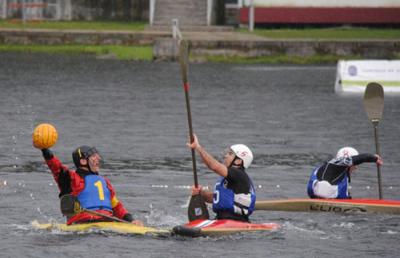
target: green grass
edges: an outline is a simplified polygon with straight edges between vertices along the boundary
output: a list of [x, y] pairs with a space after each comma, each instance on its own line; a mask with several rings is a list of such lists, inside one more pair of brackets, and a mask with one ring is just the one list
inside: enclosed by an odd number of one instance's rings
[[243, 64], [335, 64], [339, 59], [343, 60], [344, 59], [360, 59], [360, 56], [348, 56], [326, 55], [315, 55], [306, 57], [298, 56], [276, 55], [272, 56], [251, 57], [229, 56], [211, 56], [201, 57], [191, 56], [191, 60], [199, 60], [203, 61], [220, 63]]
[[117, 22], [85, 21], [42, 21], [28, 22], [24, 23], [19, 20], [0, 20], [0, 28], [4, 28], [25, 29], [29, 28], [40, 29], [47, 29], [70, 30], [78, 29], [81, 30], [119, 30], [140, 31], [144, 30], [146, 23], [142, 22]]
[[[93, 46], [95, 45], [14, 45], [2, 44], [0, 47], [0, 51], [5, 52], [24, 52], [58, 54], [90, 54], [98, 56], [105, 56], [114, 57], [121, 60], [152, 60], [153, 58], [151, 46], [131, 46], [109, 45]], [[45, 29], [70, 30], [80, 29], [78, 30], [94, 30], [98, 31], [105, 30], [118, 31], [116, 30], [137, 31], [143, 31], [146, 23], [142, 22], [127, 22], [77, 21], [49, 21], [29, 22], [23, 23], [19, 20], [0, 20], [0, 28], [28, 29], [26, 28]]]
[[132, 60], [151, 61], [153, 58], [152, 51], [153, 51], [151, 46], [128, 46], [106, 45], [99, 46], [85, 45], [14, 45], [0, 44], [0, 52], [24, 52], [37, 53], [60, 54], [88, 54], [98, 56], [107, 56], [110, 58], [115, 58], [121, 60]]
[[238, 29], [238, 31], [247, 33], [252, 33], [261, 36], [274, 39], [341, 39], [400, 39], [400, 29], [382, 28], [372, 28], [341, 27], [337, 28], [316, 28], [294, 29], [256, 29], [252, 32], [250, 32], [246, 29]]

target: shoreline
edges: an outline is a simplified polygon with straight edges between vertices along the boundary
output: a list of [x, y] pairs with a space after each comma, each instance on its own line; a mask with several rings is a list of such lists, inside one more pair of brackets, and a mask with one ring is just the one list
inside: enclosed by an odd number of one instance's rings
[[[231, 31], [227, 32], [221, 31], [200, 31], [194, 32], [182, 31], [183, 39], [190, 41], [191, 61], [204, 62], [249, 63], [300, 64], [298, 63], [317, 64], [335, 63], [339, 59], [400, 59], [400, 40], [394, 39], [347, 39], [343, 40], [337, 39], [333, 40], [323, 39], [273, 39], [246, 33]], [[125, 51], [130, 47], [152, 48], [152, 57], [146, 49], [146, 57], [139, 58], [139, 60], [168, 61], [175, 61], [177, 57], [177, 40], [173, 39], [171, 32], [150, 30], [138, 31], [114, 31], [76, 30], [34, 29], [14, 29], [0, 28], [0, 44], [3, 52], [20, 47], [19, 52], [23, 51], [25, 46], [30, 52], [34, 51], [32, 46], [41, 46], [40, 52], [46, 52], [47, 45], [50, 53], [55, 53], [53, 46], [75, 47], [75, 51], [79, 52], [79, 45], [83, 48], [102, 48], [101, 52], [113, 58], [111, 48], [121, 48], [120, 53]], [[122, 58], [127, 59], [138, 60], [134, 58]], [[119, 53], [117, 59], [121, 58]]]

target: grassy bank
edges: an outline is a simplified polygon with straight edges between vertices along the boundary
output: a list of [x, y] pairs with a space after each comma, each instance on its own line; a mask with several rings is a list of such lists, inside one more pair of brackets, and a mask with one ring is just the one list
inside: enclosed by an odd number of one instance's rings
[[[99, 58], [103, 58], [123, 60], [149, 61], [153, 61], [153, 51], [152, 46], [126, 46], [106, 45], [102, 46], [86, 45], [14, 45], [0, 44], [0, 52], [38, 53], [77, 55], [84, 54], [93, 55]], [[340, 59], [360, 59], [360, 57], [354, 56], [317, 55], [306, 57], [281, 55], [256, 57], [226, 56], [221, 55], [211, 56], [197, 56], [191, 55], [189, 60], [196, 62], [232, 63], [233, 64], [334, 64]]]
[[116, 22], [86, 21], [32, 21], [23, 23], [21, 20], [0, 20], [0, 28], [26, 29], [46, 29], [69, 30], [94, 30], [98, 31], [105, 30], [111, 30], [115, 31], [119, 30], [134, 31], [143, 31], [145, 27], [146, 23], [142, 22]]
[[250, 33], [269, 38], [276, 39], [343, 39], [347, 40], [362, 39], [400, 39], [400, 29], [384, 28], [373, 28], [351, 27], [335, 27], [333, 28], [316, 28], [294, 29], [256, 29], [252, 32], [250, 32], [246, 29], [238, 29], [238, 31], [246, 33]]
[[[258, 28], [253, 32], [249, 32], [245, 29], [237, 29], [238, 32], [249, 33], [273, 39], [295, 39], [299, 40], [303, 39], [328, 40], [366, 40], [389, 39], [400, 40], [400, 29], [384, 28], [336, 27], [338, 28], [311, 28], [289, 29], [262, 29]], [[153, 60], [152, 50], [151, 46], [96, 45], [22, 45], [0, 44], [0, 51], [5, 52], [22, 52], [59, 54], [89, 54], [101, 57], [113, 58], [123, 60]], [[0, 28], [28, 29], [32, 28], [41, 29], [74, 30], [91, 30], [102, 31], [106, 30], [117, 31], [143, 31], [147, 23], [133, 22], [67, 21], [53, 21], [31, 22], [22, 23], [21, 21], [4, 20], [0, 20]], [[221, 56], [192, 56], [192, 60], [207, 62], [238, 63], [292, 64], [330, 64], [335, 63], [340, 59], [358, 59], [362, 57], [354, 56], [316, 55], [310, 57], [281, 55], [277, 56], [243, 57], [237, 56]]]
[[114, 59], [125, 60], [130, 60], [151, 61], [153, 58], [152, 50], [152, 46], [127, 46], [105, 45], [101, 46], [87, 45], [9, 45], [3, 44], [5, 45], [0, 45], [0, 52], [20, 52], [37, 53], [60, 54], [87, 54], [94, 55], [98, 57], [110, 58]]
[[304, 57], [300, 56], [274, 55], [272, 56], [249, 57], [233, 56], [229, 57], [223, 56], [216, 56], [196, 57], [192, 57], [193, 60], [198, 61], [212, 62], [221, 63], [246, 64], [335, 64], [339, 59], [342, 60], [351, 59], [353, 60], [361, 58], [358, 56], [348, 56], [326, 55], [317, 55]]
[[[133, 46], [111, 45], [36, 45], [18, 45], [0, 44], [0, 52], [21, 52], [38, 53], [61, 54], [88, 54], [103, 57], [113, 58], [123, 60], [144, 60], [149, 61], [153, 59], [152, 50], [152, 46]], [[106, 30], [113, 31], [143, 31], [145, 27], [146, 23], [142, 22], [129, 22], [75, 21], [37, 21], [24, 23], [20, 20], [0, 20], [0, 28], [25, 29], [46, 29], [69, 30], [89, 30], [102, 31]]]

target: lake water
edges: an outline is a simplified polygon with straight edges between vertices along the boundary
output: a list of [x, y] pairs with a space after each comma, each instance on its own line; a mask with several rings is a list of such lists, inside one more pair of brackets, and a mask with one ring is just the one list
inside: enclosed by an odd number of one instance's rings
[[[71, 153], [78, 145], [95, 145], [106, 161], [101, 173], [111, 179], [120, 199], [135, 217], [154, 227], [169, 228], [187, 222], [186, 207], [189, 194], [187, 187], [193, 183], [190, 152], [185, 145], [188, 132], [184, 97], [178, 64], [100, 60], [87, 56], [54, 56], [38, 54], [2, 54], [0, 56], [0, 149], [0, 257], [162, 257], [283, 257], [398, 257], [400, 236], [400, 217], [395, 215], [360, 214], [302, 213], [256, 211], [252, 217], [253, 222], [277, 222], [283, 227], [275, 232], [243, 234], [213, 238], [200, 238], [133, 236], [100, 232], [79, 234], [41, 231], [32, 228], [31, 222], [37, 220], [43, 223], [51, 221], [65, 222], [59, 210], [57, 187], [38, 150], [32, 147], [31, 134], [37, 123], [48, 122], [54, 124], [59, 132], [59, 141], [52, 149], [66, 164], [72, 166]], [[222, 150], [231, 144], [244, 143], [252, 149], [255, 156], [253, 164], [248, 170], [256, 186], [259, 200], [306, 197], [306, 183], [313, 167], [323, 161], [332, 157], [340, 147], [350, 145], [362, 152], [375, 152], [373, 129], [364, 111], [361, 95], [339, 96], [334, 93], [336, 66], [278, 66], [256, 65], [191, 64], [189, 79], [194, 130], [203, 146], [220, 159]], [[381, 150], [384, 161], [382, 169], [383, 192], [385, 199], [399, 199], [400, 179], [399, 123], [400, 115], [400, 101], [398, 97], [385, 96], [385, 110], [379, 128]], [[352, 193], [355, 198], [378, 198], [376, 165], [363, 163], [352, 178]], [[199, 183], [212, 186], [217, 179], [216, 175], [207, 170], [198, 157]]]

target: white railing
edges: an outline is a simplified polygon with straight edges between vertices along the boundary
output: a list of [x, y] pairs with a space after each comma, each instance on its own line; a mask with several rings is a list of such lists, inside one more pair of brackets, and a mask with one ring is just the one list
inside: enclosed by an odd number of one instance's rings
[[254, 18], [255, 20], [254, 13], [254, 7], [255, 5], [254, 0], [237, 0], [237, 8], [243, 8], [244, 6], [248, 6], [248, 27], [249, 31], [253, 31], [254, 29]]
[[250, 0], [249, 3], [249, 31], [253, 31], [254, 29], [254, 4], [253, 0]]
[[207, 0], [207, 26], [210, 26], [212, 21], [212, 14], [213, 4], [213, 0]]
[[154, 22], [154, 18], [155, 10], [156, 0], [150, 0], [149, 5], [149, 22], [150, 26], [152, 26]]
[[62, 9], [63, 9], [62, 18], [62, 19], [67, 20], [72, 20], [72, 9], [71, 0], [64, 0], [64, 5]]

